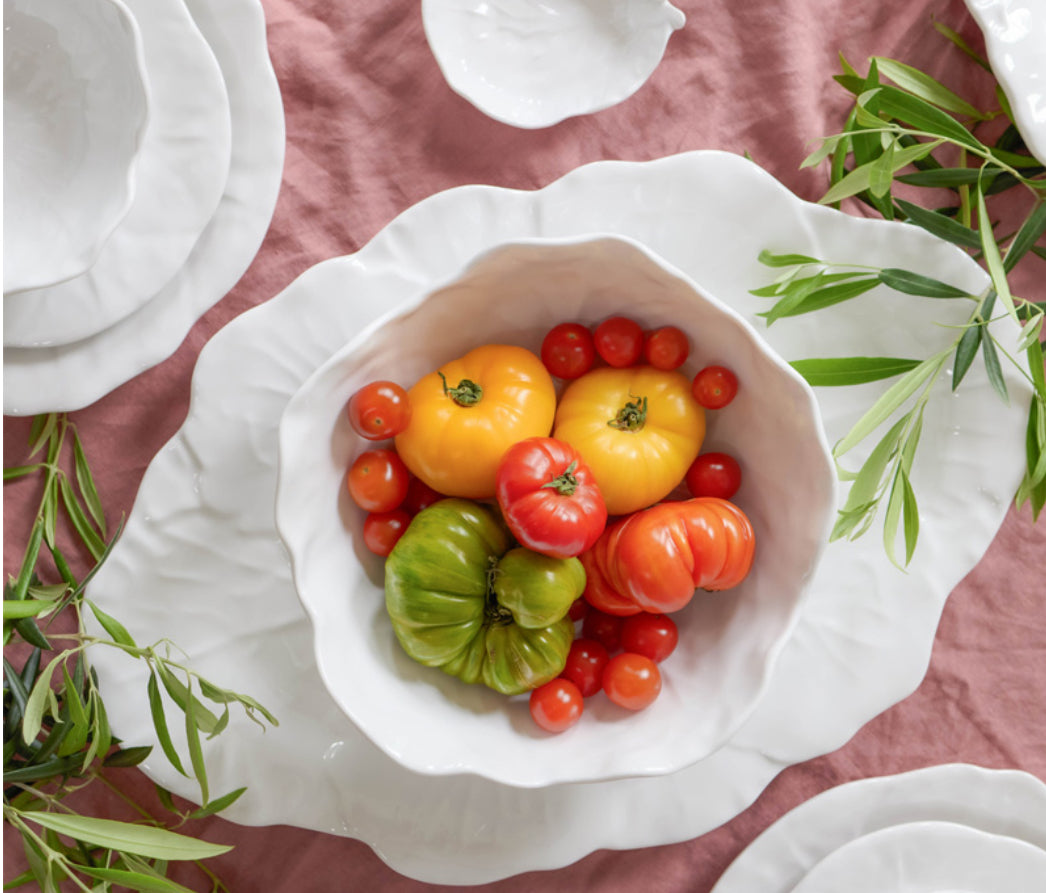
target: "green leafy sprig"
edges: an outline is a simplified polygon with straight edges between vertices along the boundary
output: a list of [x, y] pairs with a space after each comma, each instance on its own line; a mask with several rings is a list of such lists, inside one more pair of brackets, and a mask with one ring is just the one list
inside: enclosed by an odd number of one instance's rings
[[[761, 252], [760, 262], [783, 271], [774, 282], [751, 292], [775, 301], [762, 315], [768, 324], [849, 301], [881, 285], [917, 298], [970, 301], [969, 314], [949, 346], [930, 357], [835, 357], [798, 360], [792, 364], [813, 386], [845, 386], [898, 377], [833, 448], [841, 479], [852, 483], [831, 538], [856, 538], [869, 530], [884, 501], [883, 541], [889, 559], [899, 566], [897, 540], [904, 539], [903, 565], [911, 562], [918, 538], [920, 512], [909, 474], [919, 442], [926, 403], [944, 371], [951, 370], [951, 387], [957, 389], [979, 355], [995, 393], [1008, 403], [1003, 357], [1032, 383], [1033, 393], [1026, 430], [1026, 469], [1015, 499], [1018, 508], [1029, 502], [1036, 520], [1046, 503], [1046, 386], [1041, 339], [1046, 304], [1013, 295], [1008, 278], [1019, 263], [1046, 260], [1046, 168], [1027, 152], [1001, 90], [995, 90], [1001, 107], [983, 113], [930, 76], [897, 60], [875, 57], [864, 77], [842, 58], [843, 73], [836, 78], [855, 98], [842, 132], [825, 138], [801, 166], [829, 165], [830, 185], [820, 203], [836, 205], [849, 197], [864, 202], [887, 219], [907, 221], [965, 249], [986, 268], [992, 286], [976, 296], [950, 284], [903, 269], [866, 267], [831, 262], [801, 254]], [[1022, 223], [1011, 233], [999, 234], [988, 210], [996, 195], [1015, 188], [1024, 192], [1028, 208]], [[1000, 317], [1010, 317], [1023, 327], [1016, 357], [1008, 355], [989, 329], [998, 304]], [[889, 422], [888, 426], [860, 468], [851, 472], [837, 461]], [[951, 201], [931, 208], [901, 197], [901, 192], [938, 197], [943, 189]], [[937, 28], [986, 70], [989, 66], [944, 25]], [[983, 127], [1004, 125], [990, 144], [978, 135]]]
[[[176, 659], [177, 648], [167, 640], [141, 647], [122, 624], [85, 596], [88, 584], [115, 544], [120, 528], [109, 534], [102, 504], [77, 429], [63, 414], [34, 417], [27, 457], [38, 461], [4, 470], [4, 482], [35, 476], [40, 480], [41, 496], [17, 577], [11, 577], [4, 586], [4, 820], [20, 832], [29, 870], [5, 885], [5, 889], [35, 882], [45, 893], [62, 889], [107, 890], [113, 886], [146, 891], [189, 891], [166, 876], [168, 861], [195, 861], [216, 891], [226, 889], [201, 861], [231, 848], [202, 842], [172, 830], [190, 820], [221, 812], [246, 791], [242, 788], [211, 798], [201, 740], [219, 735], [229, 722], [231, 705], [239, 705], [252, 721], [278, 723], [254, 698], [215, 685]], [[178, 772], [197, 781], [202, 805], [195, 809], [178, 809], [170, 792], [157, 786], [157, 795], [171, 816], [162, 822], [125, 796], [108, 777], [111, 770], [138, 765], [150, 755], [152, 747], [126, 747], [113, 735], [88, 652], [97, 647], [113, 648], [146, 664], [149, 670], [147, 689], [152, 721], [164, 756]], [[141, 821], [121, 822], [78, 814], [66, 803], [69, 795], [92, 784], [104, 784], [138, 811]], [[60, 525], [67, 526], [91, 558], [91, 569], [78, 581], [58, 542]], [[168, 719], [172, 710], [181, 714], [189, 758], [188, 771], [173, 743]], [[88, 609], [103, 633], [88, 634], [83, 611]], [[19, 669], [8, 658], [8, 652], [24, 655]]]

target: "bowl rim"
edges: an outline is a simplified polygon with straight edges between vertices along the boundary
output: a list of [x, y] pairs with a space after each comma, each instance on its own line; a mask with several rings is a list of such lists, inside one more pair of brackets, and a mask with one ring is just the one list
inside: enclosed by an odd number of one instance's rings
[[[708, 757], [729, 740], [753, 713], [766, 692], [781, 654], [798, 623], [810, 591], [809, 584], [829, 542], [838, 500], [838, 478], [816, 398], [808, 382], [769, 345], [740, 313], [717, 298], [693, 278], [632, 237], [604, 231], [593, 231], [575, 235], [510, 239], [482, 249], [460, 264], [453, 274], [438, 281], [420, 285], [412, 296], [374, 319], [308, 375], [281, 412], [277, 433], [276, 486], [274, 512], [275, 526], [289, 560], [293, 588], [313, 630], [312, 645], [318, 673], [333, 702], [368, 740], [395, 762], [419, 774], [435, 776], [471, 775], [516, 788], [539, 788], [557, 785], [671, 774]], [[316, 630], [323, 620], [303, 584], [303, 557], [287, 506], [289, 455], [292, 451], [292, 435], [299, 399], [332, 369], [358, 350], [378, 331], [394, 320], [408, 316], [424, 304], [429, 297], [464, 279], [470, 271], [494, 255], [517, 248], [576, 247], [601, 241], [627, 245], [671, 277], [676, 278], [738, 328], [761, 356], [768, 360], [802, 397], [804, 414], [815, 424], [811, 424], [817, 447], [810, 452], [822, 460], [824, 494], [819, 507], [823, 518], [806, 571], [797, 584], [795, 598], [784, 622], [765, 653], [754, 694], [713, 745], [658, 766], [636, 767], [597, 773], [560, 772], [550, 778], [506, 773], [504, 769], [472, 765], [466, 757], [450, 765], [415, 760], [391, 747], [375, 729], [359, 719], [329, 678]]]

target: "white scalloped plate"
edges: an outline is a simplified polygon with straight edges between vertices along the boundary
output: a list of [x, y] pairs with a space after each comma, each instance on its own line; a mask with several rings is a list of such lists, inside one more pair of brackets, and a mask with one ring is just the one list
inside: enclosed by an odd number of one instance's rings
[[137, 19], [122, 0], [86, 0], [72, 4], [63, 0], [3, 0], [4, 41], [3, 294], [51, 285], [79, 275], [95, 262], [115, 227], [125, 218], [133, 200], [140, 157], [152, 112], [152, 98]]
[[[837, 786], [804, 802], [769, 827], [738, 856], [713, 888], [713, 893], [782, 893], [844, 890], [848, 893], [958, 891], [973, 893], [1021, 893], [1030, 889], [1041, 890], [1046, 860], [1046, 784], [1028, 773], [1012, 770], [992, 770], [966, 764], [948, 764], [891, 776], [865, 779]], [[967, 864], [972, 857], [991, 860], [994, 871], [984, 874], [985, 865]], [[998, 885], [1003, 878], [1013, 883], [1008, 887]], [[841, 876], [849, 878], [844, 886], [837, 885]], [[953, 871], [964, 867], [963, 878]]]
[[659, 64], [671, 33], [684, 25], [685, 15], [666, 0], [546, 0], [538, 4], [529, 0], [421, 0], [425, 35], [439, 66], [451, 88], [490, 117], [521, 128], [548, 127], [568, 117], [595, 112], [620, 102], [637, 92]]
[[1032, 154], [1046, 165], [1046, 0], [965, 0], [967, 6], [983, 32], [992, 69], [1010, 102], [1017, 126]]
[[184, 0], [194, 20], [215, 54], [226, 84], [230, 104], [232, 143], [229, 174], [219, 206], [180, 270], [150, 301], [106, 330], [67, 345], [39, 348], [5, 348], [3, 355], [4, 414], [18, 415], [77, 410], [94, 402], [123, 383], [172, 355], [197, 319], [233, 287], [254, 258], [271, 220], [282, 176], [285, 142], [282, 98], [268, 55], [264, 15], [259, 0]]
[[[927, 407], [920, 451], [911, 473], [923, 516], [919, 548], [906, 575], [892, 568], [876, 535], [828, 547], [811, 584], [809, 600], [757, 710], [730, 742], [706, 759], [668, 776], [525, 790], [470, 777], [425, 777], [404, 770], [367, 741], [329, 699], [314, 663], [311, 627], [294, 591], [289, 563], [273, 524], [278, 421], [290, 398], [310, 374], [364, 326], [429, 284], [449, 278], [464, 260], [501, 241], [614, 232], [640, 241], [750, 320], [767, 303], [746, 293], [775, 275], [756, 261], [760, 249], [799, 251], [841, 261], [912, 269], [978, 293], [988, 278], [962, 251], [906, 224], [860, 219], [801, 201], [753, 163], [721, 152], [692, 152], [651, 162], [600, 162], [584, 166], [535, 193], [469, 185], [438, 194], [405, 211], [355, 255], [319, 263], [274, 299], [240, 316], [214, 337], [199, 355], [188, 421], [149, 465], [121, 541], [91, 586], [91, 597], [124, 621], [139, 642], [169, 636], [186, 651], [194, 668], [217, 683], [255, 695], [279, 716], [281, 727], [263, 732], [240, 716], [206, 747], [212, 791], [251, 788], [227, 813], [241, 823], [298, 825], [362, 839], [398, 872], [431, 882], [466, 884], [567, 864], [598, 848], [626, 849], [686, 840], [726, 822], [752, 802], [782, 767], [837, 749], [870, 719], [914, 691], [925, 673], [940, 613], [949, 592], [981, 557], [999, 527], [1019, 482], [1030, 388], [1007, 369], [1012, 405], [1002, 405], [978, 365], [954, 395], [943, 381]], [[786, 360], [825, 353], [930, 356], [953, 334], [932, 321], [955, 322], [968, 312], [967, 303], [924, 300], [877, 291], [811, 316], [775, 323], [764, 336]], [[155, 742], [141, 666], [103, 651], [95, 657], [115, 730], [129, 742]], [[838, 439], [889, 381], [852, 388], [817, 390], [829, 443]], [[143, 767], [157, 781], [192, 800], [194, 787], [156, 756]], [[992, 332], [1012, 352], [1018, 328], [1002, 320]]]
[[231, 131], [228, 96], [217, 60], [182, 0], [125, 0], [139, 25], [151, 97], [151, 118], [137, 169], [137, 187], [129, 212], [112, 233], [95, 262], [81, 275], [52, 287], [5, 295], [3, 303], [3, 342], [6, 347], [35, 347], [64, 344], [94, 335], [123, 318], [152, 298], [179, 270], [217, 207], [230, 169]]
[[809, 870], [791, 893], [945, 893], [1042, 893], [1046, 877], [1046, 851], [1028, 842], [1007, 835], [991, 834], [955, 822], [923, 821], [899, 824], [863, 835], [831, 852]]

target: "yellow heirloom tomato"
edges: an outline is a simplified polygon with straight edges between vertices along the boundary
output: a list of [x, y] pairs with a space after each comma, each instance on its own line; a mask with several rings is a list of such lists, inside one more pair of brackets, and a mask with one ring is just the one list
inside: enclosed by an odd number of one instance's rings
[[485, 344], [420, 379], [408, 392], [412, 413], [409, 427], [395, 438], [395, 448], [410, 471], [442, 495], [474, 499], [494, 497], [496, 471], [503, 454], [513, 444], [529, 437], [549, 435], [555, 414], [556, 398], [553, 380], [538, 357], [523, 347]]
[[664, 498], [681, 482], [700, 449], [705, 433], [705, 412], [692, 396], [690, 380], [680, 373], [644, 366], [625, 368], [597, 368], [572, 382], [561, 397], [552, 436], [572, 445], [581, 454], [600, 487], [609, 515], [622, 515], [644, 508]]

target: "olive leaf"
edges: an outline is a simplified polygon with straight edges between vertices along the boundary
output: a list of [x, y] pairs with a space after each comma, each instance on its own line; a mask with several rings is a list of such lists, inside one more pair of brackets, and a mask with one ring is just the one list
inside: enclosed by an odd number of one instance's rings
[[860, 357], [814, 358], [793, 361], [789, 364], [813, 387], [833, 387], [867, 383], [891, 377], [908, 371], [919, 364], [920, 360], [890, 357]]
[[911, 223], [912, 223], [943, 239], [968, 249], [981, 250], [981, 240], [977, 231], [935, 211], [925, 209], [899, 198], [895, 201]]
[[154, 858], [169, 860], [193, 860], [209, 858], [230, 851], [231, 847], [199, 840], [164, 829], [99, 818], [68, 814], [47, 813], [36, 811], [23, 813], [25, 819], [61, 834], [67, 835], [93, 845]]
[[878, 56], [874, 58], [879, 72], [913, 95], [942, 109], [978, 120], [984, 120], [988, 117], [971, 104], [946, 87], [933, 77], [909, 65], [889, 58]]

